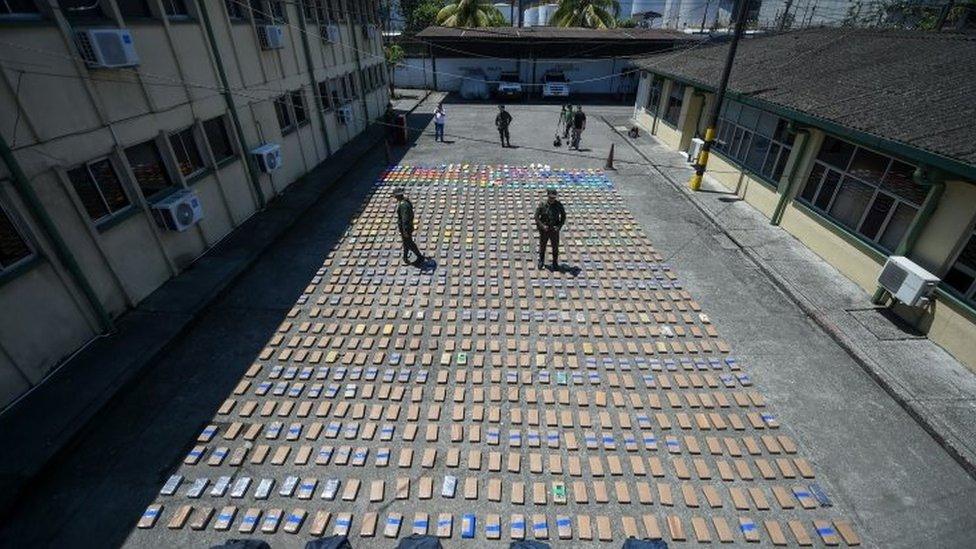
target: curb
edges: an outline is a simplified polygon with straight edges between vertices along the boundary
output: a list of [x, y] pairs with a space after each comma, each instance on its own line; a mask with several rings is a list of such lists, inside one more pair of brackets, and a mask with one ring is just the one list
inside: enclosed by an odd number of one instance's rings
[[[254, 212], [248, 221], [255, 222], [258, 214], [273, 210], [290, 191], [312, 192], [315, 196], [299, 207], [297, 212], [260, 250], [256, 251], [227, 273], [225, 277], [213, 286], [212, 291], [186, 313], [174, 313], [174, 317], [182, 315], [184, 319], [173, 329], [168, 338], [153, 342], [142, 356], [138, 363], [122, 370], [105, 386], [100, 394], [86, 402], [82, 414], [71, 418], [60, 427], [61, 436], [56, 440], [45, 441], [45, 446], [39, 448], [33, 468], [25, 467], [21, 469], [22, 475], [2, 477], [3, 494], [0, 498], [0, 517], [4, 516], [29, 486], [42, 476], [46, 470], [61, 459], [63, 452], [72, 446], [88, 429], [96, 417], [111, 405], [116, 396], [138, 378], [140, 374], [153, 364], [172, 347], [174, 343], [189, 332], [208, 309], [273, 246], [288, 234], [300, 218], [319, 202], [366, 157], [384, 142], [387, 133], [381, 131], [374, 141], [342, 163], [334, 177], [319, 188], [305, 189], [297, 187], [308, 174], [304, 175], [269, 202], [265, 208]], [[122, 324], [140, 310], [136, 306], [117, 319]], [[425, 101], [425, 96], [403, 114], [410, 114]], [[211, 252], [220, 248], [218, 244], [206, 251]], [[226, 235], [231, 238], [239, 227]], [[198, 260], [207, 258], [206, 252]], [[328, 157], [321, 162], [328, 162], [332, 157]], [[177, 279], [173, 276], [167, 283]]]
[[[811, 304], [807, 298], [793, 288], [789, 282], [767, 264], [762, 258], [742, 244], [722, 226], [715, 215], [698, 203], [690, 192], [655, 167], [659, 174], [700, 212], [719, 231], [736, 245], [746, 258], [758, 268], [760, 272], [807, 316], [812, 320], [837, 344], [904, 410], [914, 419], [919, 426], [963, 468], [970, 477], [976, 480], [976, 457], [958, 448], [927, 417], [925, 411], [911, 402], [908, 396], [897, 390], [881, 373], [881, 369], [871, 355], [863, 351], [818, 309]], [[640, 156], [650, 163], [652, 162], [628, 137], [620, 132], [604, 119], [614, 132], [620, 137]]]

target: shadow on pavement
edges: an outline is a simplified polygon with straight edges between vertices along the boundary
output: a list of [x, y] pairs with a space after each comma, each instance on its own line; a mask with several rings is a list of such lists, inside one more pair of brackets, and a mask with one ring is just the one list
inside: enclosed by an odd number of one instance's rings
[[[45, 470], [0, 522], [0, 547], [78, 546], [113, 547], [122, 546], [144, 510], [156, 497], [166, 480], [174, 474], [227, 397], [231, 397], [241, 378], [279, 326], [341, 238], [346, 228], [374, 191], [373, 183], [386, 167], [382, 143], [361, 157], [356, 168], [338, 181], [266, 253], [240, 277], [144, 375], [118, 394]], [[412, 131], [407, 146], [390, 148], [390, 164], [397, 164], [420, 134]], [[433, 115], [410, 114], [410, 126], [426, 127]], [[231, 472], [225, 464], [207, 473], [233, 474], [246, 472], [246, 465]], [[194, 479], [187, 478], [176, 492], [182, 496]], [[280, 215], [293, 215], [287, 208], [280, 208]], [[306, 177], [316, 177], [316, 169]], [[425, 268], [436, 269], [435, 262]]]

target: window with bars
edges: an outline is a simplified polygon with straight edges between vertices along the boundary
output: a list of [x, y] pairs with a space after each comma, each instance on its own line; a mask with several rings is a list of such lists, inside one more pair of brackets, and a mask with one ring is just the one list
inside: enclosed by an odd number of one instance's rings
[[321, 110], [326, 111], [331, 110], [333, 106], [330, 96], [328, 81], [324, 80], [317, 84], [317, 94], [319, 103]]
[[663, 116], [663, 120], [672, 126], [677, 126], [681, 112], [686, 85], [673, 80], [669, 94], [667, 98], [667, 102]]
[[186, 18], [190, 16], [185, 0], [162, 0], [162, 7], [167, 17], [174, 18]]
[[971, 303], [976, 303], [976, 234], [971, 233], [965, 245], [960, 251], [953, 264], [943, 277], [942, 282], [955, 292]]
[[169, 140], [173, 151], [176, 158], [178, 167], [182, 175], [186, 178], [191, 177], [203, 171], [205, 167], [192, 127], [170, 135]]
[[645, 107], [646, 110], [653, 115], [657, 115], [660, 108], [662, 92], [665, 79], [659, 75], [654, 74], [650, 76], [648, 100]]
[[88, 163], [68, 171], [67, 176], [91, 221], [98, 224], [127, 209], [132, 205], [112, 164], [106, 157]]
[[39, 9], [33, 0], [0, 0], [0, 19], [33, 18], [38, 18], [40, 15]]
[[824, 140], [807, 181], [797, 199], [871, 243], [890, 253], [895, 250], [916, 215], [929, 190], [913, 180], [914, 166], [833, 137], [829, 136]]
[[735, 101], [725, 100], [720, 113], [715, 150], [734, 163], [747, 169], [773, 185], [777, 186], [791, 152], [794, 138], [787, 130], [789, 122], [772, 114]]
[[242, 4], [241, 0], [224, 0], [225, 5], [228, 17], [233, 21], [243, 21], [247, 19], [247, 6]]
[[268, 11], [272, 17], [275, 24], [283, 24], [287, 22], [287, 17], [286, 6], [284, 2], [280, 0], [270, 0], [267, 2], [268, 6]]
[[205, 134], [216, 163], [220, 164], [226, 160], [236, 156], [225, 121], [224, 116], [220, 116], [206, 121], [203, 124]]
[[274, 106], [280, 129], [285, 132], [293, 128], [293, 122], [289, 108], [290, 98], [288, 93], [275, 99]]
[[296, 124], [300, 126], [308, 123], [309, 121], [304, 95], [301, 89], [300, 89], [290, 92], [291, 101], [291, 105], [293, 109], [294, 117]]
[[319, 3], [318, 0], [301, 0], [302, 9], [307, 23], [312, 24], [316, 24], [318, 20]]
[[157, 144], [153, 139], [125, 149], [125, 155], [138, 185], [146, 199], [151, 202], [153, 199], [160, 198], [176, 188], [175, 184], [165, 166]]
[[0, 275], [34, 257], [35, 253], [31, 244], [18, 228], [11, 215], [5, 208], [4, 204], [0, 203]]

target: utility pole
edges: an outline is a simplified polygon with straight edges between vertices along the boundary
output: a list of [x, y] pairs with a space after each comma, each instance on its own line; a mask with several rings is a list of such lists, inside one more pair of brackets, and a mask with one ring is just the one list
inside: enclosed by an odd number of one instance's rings
[[747, 9], [750, 0], [737, 0], [738, 14], [735, 21], [734, 33], [730, 43], [728, 53], [714, 101], [710, 109], [707, 128], [705, 134], [705, 140], [694, 167], [695, 171], [689, 182], [689, 186], [694, 192], [699, 190], [705, 173], [710, 150], [714, 143], [719, 113], [726, 94], [727, 86], [739, 41], [744, 31]]
[[786, 0], [786, 1], [783, 13], [782, 13], [777, 27], [777, 31], [781, 32], [784, 30], [789, 14], [790, 9], [793, 3], [793, 0]]

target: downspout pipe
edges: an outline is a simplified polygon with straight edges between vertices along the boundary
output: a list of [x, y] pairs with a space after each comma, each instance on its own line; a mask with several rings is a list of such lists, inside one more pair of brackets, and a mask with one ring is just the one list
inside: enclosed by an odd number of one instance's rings
[[4, 137], [0, 134], [0, 157], [7, 166], [11, 173], [13, 186], [33, 216], [39, 223], [41, 228], [54, 250], [55, 254], [60, 262], [68, 271], [71, 277], [81, 290], [96, 316], [103, 333], [110, 333], [115, 329], [111, 317], [99, 299], [93, 287], [84, 274], [60, 233], [38, 197]]
[[256, 194], [258, 202], [258, 209], [263, 209], [266, 205], [266, 199], [256, 175], [256, 167], [249, 153], [249, 149], [245, 141], [242, 127], [239, 116], [220, 54], [211, 22], [206, 6], [206, 0], [197, 0], [198, 10], [201, 14], [205, 29], [216, 64], [221, 84], [223, 96], [232, 120], [241, 150], [245, 157], [245, 165], [249, 180]]
[[315, 107], [318, 112], [318, 116], [322, 128], [322, 132], [326, 148], [327, 157], [332, 156], [332, 150], [327, 129], [326, 119], [321, 107], [323, 102], [328, 100], [328, 98], [320, 97], [318, 93], [317, 84], [315, 80], [310, 43], [307, 28], [307, 20], [305, 16], [304, 10], [299, 10], [299, 14], [302, 26], [302, 30], [301, 34], [304, 52], [308, 69], [311, 91], [313, 98], [318, 97], [318, 101], [315, 102]]
[[795, 125], [791, 123], [788, 127], [788, 131], [796, 136], [802, 136], [802, 140], [796, 152], [797, 157], [791, 168], [787, 178], [785, 187], [783, 188], [773, 213], [771, 217], [770, 224], [774, 226], [780, 225], [787, 206], [792, 198], [793, 190], [797, 183], [799, 168], [805, 157], [808, 146], [811, 139], [811, 135], [809, 130], [805, 128], [799, 128]]
[[[945, 190], [944, 174], [927, 166], [921, 165], [913, 172], [913, 180], [918, 185], [928, 187], [929, 190], [918, 214], [908, 227], [904, 235], [892, 255], [899, 256], [908, 256], [912, 252], [919, 237], [936, 210]], [[879, 286], [872, 297], [872, 303], [876, 305], [882, 305], [889, 293]]]

